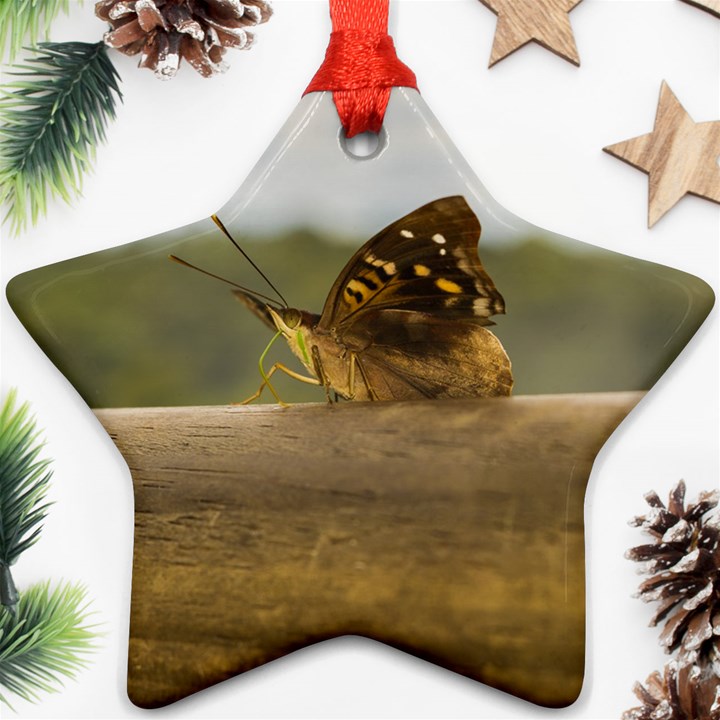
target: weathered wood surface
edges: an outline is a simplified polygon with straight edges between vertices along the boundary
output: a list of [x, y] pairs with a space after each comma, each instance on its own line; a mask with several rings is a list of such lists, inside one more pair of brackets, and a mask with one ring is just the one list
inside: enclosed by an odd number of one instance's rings
[[593, 460], [607, 437], [641, 397], [639, 392], [482, 400], [322, 405], [97, 410], [97, 415], [127, 460], [134, 482], [136, 519], [128, 680], [130, 700], [143, 707], [161, 706], [316, 641], [350, 633], [374, 638], [540, 704], [559, 707], [574, 701], [582, 684], [584, 660], [584, 493]]

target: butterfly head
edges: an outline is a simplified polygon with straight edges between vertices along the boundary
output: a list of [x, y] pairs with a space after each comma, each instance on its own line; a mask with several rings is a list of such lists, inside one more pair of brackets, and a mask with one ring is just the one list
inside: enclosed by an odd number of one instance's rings
[[301, 327], [303, 318], [300, 310], [293, 308], [273, 308], [268, 305], [267, 308], [276, 327], [284, 336], [289, 337], [294, 335]]
[[308, 348], [308, 336], [311, 331], [311, 320], [318, 317], [295, 308], [274, 308], [267, 306], [268, 311], [277, 329], [286, 339], [291, 349], [304, 365], [312, 370], [313, 365]]

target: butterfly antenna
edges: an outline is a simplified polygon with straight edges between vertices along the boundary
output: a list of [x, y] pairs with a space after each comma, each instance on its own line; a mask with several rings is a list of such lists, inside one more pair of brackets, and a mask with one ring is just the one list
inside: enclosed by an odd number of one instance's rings
[[284, 306], [287, 308], [288, 304], [284, 297], [264, 273], [249, 256], [235, 240], [221, 221], [216, 214], [212, 214], [211, 218], [217, 226], [226, 236], [251, 265], [274, 291], [281, 300]]
[[228, 279], [210, 272], [192, 264], [172, 254], [168, 257], [179, 264], [194, 270], [230, 285], [252, 296], [255, 296], [264, 300], [276, 306], [280, 306], [277, 300], [269, 297], [258, 292], [244, 287]]

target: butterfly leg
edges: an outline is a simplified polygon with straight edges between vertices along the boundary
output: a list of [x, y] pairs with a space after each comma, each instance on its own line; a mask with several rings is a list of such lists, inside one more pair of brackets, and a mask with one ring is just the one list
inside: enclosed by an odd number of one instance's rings
[[355, 397], [355, 373], [356, 357], [355, 353], [350, 352], [350, 357], [348, 377], [348, 388], [349, 392], [348, 396], [348, 400], [353, 400]]
[[263, 373], [263, 381], [257, 391], [241, 403], [244, 405], [252, 402], [260, 397], [265, 387], [268, 387], [280, 405], [286, 407], [290, 405], [282, 401], [277, 392], [272, 385], [269, 380], [276, 370], [280, 370], [292, 378], [309, 384], [318, 385], [322, 383], [316, 378], [302, 375], [292, 370], [280, 362], [276, 362], [267, 373]]
[[281, 370], [291, 377], [300, 381], [319, 386], [320, 382], [315, 378], [301, 375], [288, 368], [280, 362], [275, 363], [267, 373], [264, 371], [263, 364], [266, 357], [271, 347], [283, 332], [278, 331], [270, 341], [261, 355], [258, 362], [259, 371], [263, 381], [256, 393], [255, 393], [240, 404], [248, 404], [259, 398], [264, 388], [267, 386], [281, 406], [287, 407], [288, 403], [283, 402], [269, 380], [276, 370]]
[[313, 345], [311, 348], [314, 368], [319, 380], [318, 384], [322, 384], [325, 390], [328, 403], [332, 403], [330, 395], [330, 384], [321, 361], [318, 345]]
[[348, 378], [348, 387], [349, 391], [348, 400], [354, 400], [355, 396], [356, 366], [360, 371], [360, 373], [371, 397], [371, 399], [376, 399], [373, 395], [370, 387], [361, 365], [357, 358], [356, 353], [350, 351]]
[[349, 383], [352, 396], [354, 397], [354, 388], [355, 374], [354, 370], [356, 364], [368, 393], [370, 400], [375, 401], [379, 399], [377, 395], [369, 381], [361, 362], [357, 358], [356, 353], [351, 353]]

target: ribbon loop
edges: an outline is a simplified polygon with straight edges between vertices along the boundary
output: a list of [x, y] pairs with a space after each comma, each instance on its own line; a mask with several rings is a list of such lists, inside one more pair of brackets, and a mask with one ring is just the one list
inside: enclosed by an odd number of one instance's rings
[[392, 87], [400, 86], [417, 88], [415, 74], [397, 56], [392, 38], [387, 34], [388, 0], [369, 2], [361, 0], [330, 0], [333, 28], [324, 61], [309, 85], [304, 94], [319, 91], [332, 91], [334, 101], [347, 137], [368, 131], [378, 132], [381, 127]]

